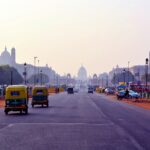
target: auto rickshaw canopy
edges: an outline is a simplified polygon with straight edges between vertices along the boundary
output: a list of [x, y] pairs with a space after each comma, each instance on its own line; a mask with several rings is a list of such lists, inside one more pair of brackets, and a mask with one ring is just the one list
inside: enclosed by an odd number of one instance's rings
[[21, 85], [10, 85], [12, 86], [8, 86], [6, 89], [6, 94], [5, 98], [6, 100], [13, 99], [23, 99], [21, 98], [27, 99], [28, 97], [27, 90], [27, 86]]

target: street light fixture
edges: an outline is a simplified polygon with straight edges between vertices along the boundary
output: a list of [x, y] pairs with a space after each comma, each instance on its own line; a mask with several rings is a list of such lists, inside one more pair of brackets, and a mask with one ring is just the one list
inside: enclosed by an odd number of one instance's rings
[[41, 86], [42, 84], [42, 71], [41, 69], [40, 73], [41, 81], [40, 79], [41, 82]]
[[39, 85], [39, 79], [40, 81], [39, 76], [39, 64], [40, 60], [38, 60], [38, 79], [37, 80]]
[[128, 60], [128, 81], [127, 86], [129, 86], [129, 66], [130, 62]]
[[34, 60], [34, 86], [36, 83], [36, 61], [37, 57], [35, 55]]
[[146, 90], [147, 92], [147, 88], [148, 76], [148, 64], [149, 60], [150, 59], [146, 58], [145, 63], [145, 82]]
[[10, 70], [10, 84], [13, 85], [13, 72], [11, 67]]
[[27, 67], [27, 65], [28, 64], [24, 63], [24, 73], [23, 71], [24, 79], [25, 86], [27, 82], [26, 76], [27, 78], [27, 69], [26, 71]]

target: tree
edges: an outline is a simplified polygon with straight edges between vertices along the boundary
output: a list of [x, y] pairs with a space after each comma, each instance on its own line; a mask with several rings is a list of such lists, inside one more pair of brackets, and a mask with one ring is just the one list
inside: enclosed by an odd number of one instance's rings
[[7, 84], [5, 85], [16, 84], [21, 84], [23, 82], [23, 78], [22, 77], [15, 68], [11, 67], [7, 65], [3, 65], [5, 66], [0, 66], [0, 85], [4, 85]]

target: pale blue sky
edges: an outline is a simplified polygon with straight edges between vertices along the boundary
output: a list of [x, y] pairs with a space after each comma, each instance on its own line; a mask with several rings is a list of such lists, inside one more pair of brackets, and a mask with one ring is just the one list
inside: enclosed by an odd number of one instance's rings
[[60, 74], [71, 72], [69, 73], [76, 74], [79, 67], [82, 63], [87, 69], [89, 74], [98, 73], [111, 70], [115, 66], [118, 64], [121, 66], [127, 66], [128, 61], [130, 61], [131, 65], [140, 64], [144, 64], [150, 48], [150, 0], [54, 0], [0, 0], [0, 52], [3, 51], [5, 44], [9, 49], [14, 46], [17, 48], [17, 60], [20, 64], [24, 62], [33, 63], [33, 57], [38, 55], [41, 65], [45, 65], [47, 63], [54, 68]]

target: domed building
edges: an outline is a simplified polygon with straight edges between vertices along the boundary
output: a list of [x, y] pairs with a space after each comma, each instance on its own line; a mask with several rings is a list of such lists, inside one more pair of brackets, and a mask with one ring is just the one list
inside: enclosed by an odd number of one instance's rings
[[15, 59], [15, 48], [12, 48], [11, 53], [12, 54], [9, 53], [6, 47], [5, 47], [4, 51], [1, 53], [0, 58], [0, 65], [11, 65], [11, 66], [15, 65], [16, 60]]
[[87, 72], [85, 68], [86, 67], [81, 66], [78, 72], [78, 80], [85, 81], [87, 80]]

